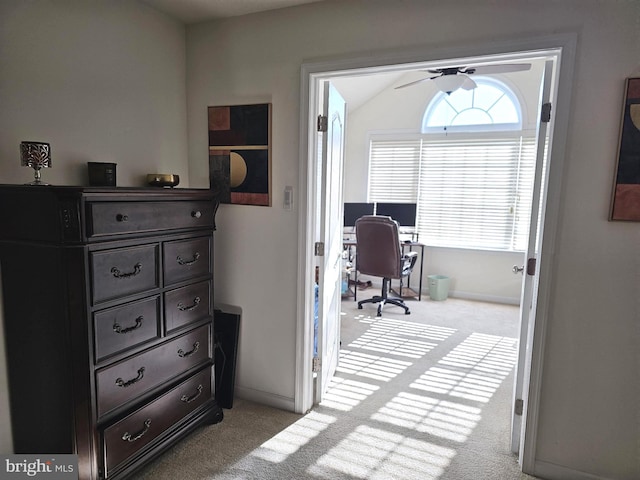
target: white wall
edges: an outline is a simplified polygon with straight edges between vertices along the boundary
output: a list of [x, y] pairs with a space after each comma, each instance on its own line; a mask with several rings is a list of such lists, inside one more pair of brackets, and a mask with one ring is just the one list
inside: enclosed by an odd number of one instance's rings
[[[408, 88], [398, 89], [394, 87], [432, 75], [427, 72], [416, 73], [412, 72], [404, 75], [357, 108], [349, 111], [346, 130], [345, 181], [344, 197], [346, 202], [364, 202], [368, 200], [369, 141], [372, 135], [388, 133], [399, 135], [420, 133], [423, 116], [427, 107], [438, 91], [432, 82], [427, 82]], [[427, 276], [433, 274], [443, 274], [450, 277], [450, 296], [518, 304], [520, 300], [523, 275], [514, 275], [512, 269], [514, 265], [525, 265], [524, 253], [426, 247], [423, 275], [423, 291], [427, 291], [428, 281]], [[514, 92], [522, 107], [523, 129], [535, 132], [537, 125], [540, 85], [544, 61], [532, 61], [532, 67], [529, 71], [493, 76], [503, 82]], [[372, 80], [370, 76], [337, 78], [334, 83], [339, 91], [350, 92], [364, 86]], [[418, 283], [414, 277], [414, 287]]]
[[[298, 161], [297, 156], [299, 60], [289, 57], [288, 47], [273, 43], [274, 37], [283, 40], [279, 31], [282, 21], [280, 15], [267, 15], [267, 25], [261, 15], [224, 22], [187, 27], [187, 75], [190, 177], [193, 186], [209, 187], [208, 163], [207, 107], [217, 105], [273, 103], [272, 122], [272, 208], [240, 205], [220, 205], [216, 221], [218, 228], [215, 238], [215, 301], [241, 306], [243, 310], [236, 378], [236, 392], [293, 410], [296, 327], [296, 289], [298, 234]], [[286, 185], [294, 186], [294, 208], [290, 211], [283, 210], [283, 191]], [[281, 12], [286, 20], [288, 9]]]
[[3, 0], [0, 4], [0, 126], [0, 183], [25, 183], [33, 180], [33, 170], [20, 166], [19, 143], [24, 140], [51, 142], [53, 168], [42, 170], [43, 180], [52, 184], [71, 185], [88, 185], [87, 162], [117, 162], [117, 182], [119, 186], [144, 186], [146, 173], [178, 173], [183, 186], [188, 186], [185, 75], [185, 27], [150, 8], [129, 1], [37, 0]]
[[[183, 185], [188, 186], [185, 74], [185, 26], [147, 7], [129, 1], [41, 0], [1, 0], [0, 5], [0, 183], [26, 183], [33, 180], [33, 170], [20, 166], [19, 145], [24, 139], [51, 142], [53, 167], [42, 171], [44, 182], [65, 185], [88, 185], [86, 161], [117, 162], [117, 181], [120, 186], [143, 186], [146, 173], [164, 172], [180, 174]], [[0, 333], [0, 451], [6, 453], [12, 451], [9, 423], [4, 353], [4, 335]]]
[[577, 33], [578, 47], [560, 210], [542, 388], [536, 461], [547, 469], [569, 472], [564, 478], [581, 478], [582, 471], [600, 478], [631, 479], [640, 477], [638, 442], [638, 350], [638, 286], [640, 224], [607, 222], [624, 79], [636, 72], [640, 50], [638, 31], [640, 3], [635, 1], [557, 0], [524, 1], [520, 0], [434, 2], [416, 1], [395, 2], [374, 0], [327, 2], [191, 26], [187, 30], [190, 181], [204, 187], [207, 183], [206, 106], [269, 101], [273, 103], [273, 207], [221, 206], [216, 249], [216, 300], [243, 307], [238, 381], [239, 393], [280, 405], [293, 404], [296, 315], [295, 302], [298, 223], [296, 213], [282, 210], [282, 189], [292, 184], [299, 200], [299, 152], [300, 66], [305, 62], [328, 58], [356, 57], [403, 48], [433, 48], [466, 46], [566, 32]]

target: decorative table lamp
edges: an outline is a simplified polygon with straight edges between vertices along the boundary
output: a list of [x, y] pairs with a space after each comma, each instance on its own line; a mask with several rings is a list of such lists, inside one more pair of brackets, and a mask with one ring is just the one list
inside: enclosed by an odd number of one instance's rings
[[41, 181], [41, 177], [40, 168], [51, 168], [51, 151], [49, 143], [24, 141], [20, 143], [21, 161], [21, 165], [31, 167], [34, 169], [34, 181], [29, 184], [31, 185], [48, 185]]

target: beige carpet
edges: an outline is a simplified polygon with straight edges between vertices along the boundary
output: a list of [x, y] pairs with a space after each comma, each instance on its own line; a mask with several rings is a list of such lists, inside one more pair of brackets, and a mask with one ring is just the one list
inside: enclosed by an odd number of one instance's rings
[[[141, 472], [137, 479], [159, 480], [180, 479], [195, 480], [216, 479], [277, 480], [300, 479], [487, 480], [534, 479], [519, 472], [516, 457], [509, 452], [510, 411], [516, 350], [518, 307], [450, 299], [441, 302], [431, 301], [428, 296], [421, 301], [410, 301], [411, 315], [404, 315], [398, 307], [386, 306], [382, 318], [375, 318], [376, 307], [370, 304], [359, 310], [353, 301], [343, 301], [341, 358], [338, 370], [323, 403], [304, 416], [263, 406], [237, 398], [222, 423], [200, 429]], [[358, 292], [359, 299], [372, 295], [373, 289]]]

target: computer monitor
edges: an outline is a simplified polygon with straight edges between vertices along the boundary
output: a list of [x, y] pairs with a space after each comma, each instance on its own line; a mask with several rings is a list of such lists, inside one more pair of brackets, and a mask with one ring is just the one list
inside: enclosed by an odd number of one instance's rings
[[354, 227], [356, 220], [362, 216], [367, 215], [374, 215], [374, 203], [344, 203], [344, 227]]
[[388, 203], [378, 202], [376, 205], [376, 215], [380, 215], [389, 216], [397, 222], [399, 226], [408, 227], [416, 227], [416, 221], [417, 203]]

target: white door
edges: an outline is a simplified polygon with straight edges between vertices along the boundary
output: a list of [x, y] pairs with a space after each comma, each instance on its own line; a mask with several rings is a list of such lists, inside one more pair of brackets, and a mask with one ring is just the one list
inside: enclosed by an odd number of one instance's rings
[[340, 334], [343, 222], [342, 211], [343, 163], [344, 149], [346, 102], [330, 82], [324, 82], [323, 115], [326, 119], [326, 131], [321, 133], [322, 157], [322, 219], [320, 227], [321, 237], [324, 247], [324, 254], [318, 257], [319, 285], [318, 325], [317, 344], [320, 367], [317, 373], [315, 402], [320, 402], [337, 366], [339, 352]]
[[536, 306], [535, 302], [538, 290], [538, 274], [537, 263], [541, 241], [544, 221], [544, 199], [546, 195], [546, 182], [547, 162], [550, 152], [549, 136], [551, 131], [549, 127], [550, 115], [551, 82], [553, 70], [553, 61], [546, 61], [540, 95], [540, 102], [541, 108], [537, 134], [537, 147], [535, 177], [534, 181], [528, 243], [523, 266], [514, 266], [514, 273], [524, 275], [521, 292], [520, 315], [519, 349], [514, 386], [514, 396], [512, 410], [511, 448], [514, 453], [518, 453], [521, 449], [521, 443], [524, 438], [523, 412], [527, 403], [527, 389], [530, 366], [533, 329]]

